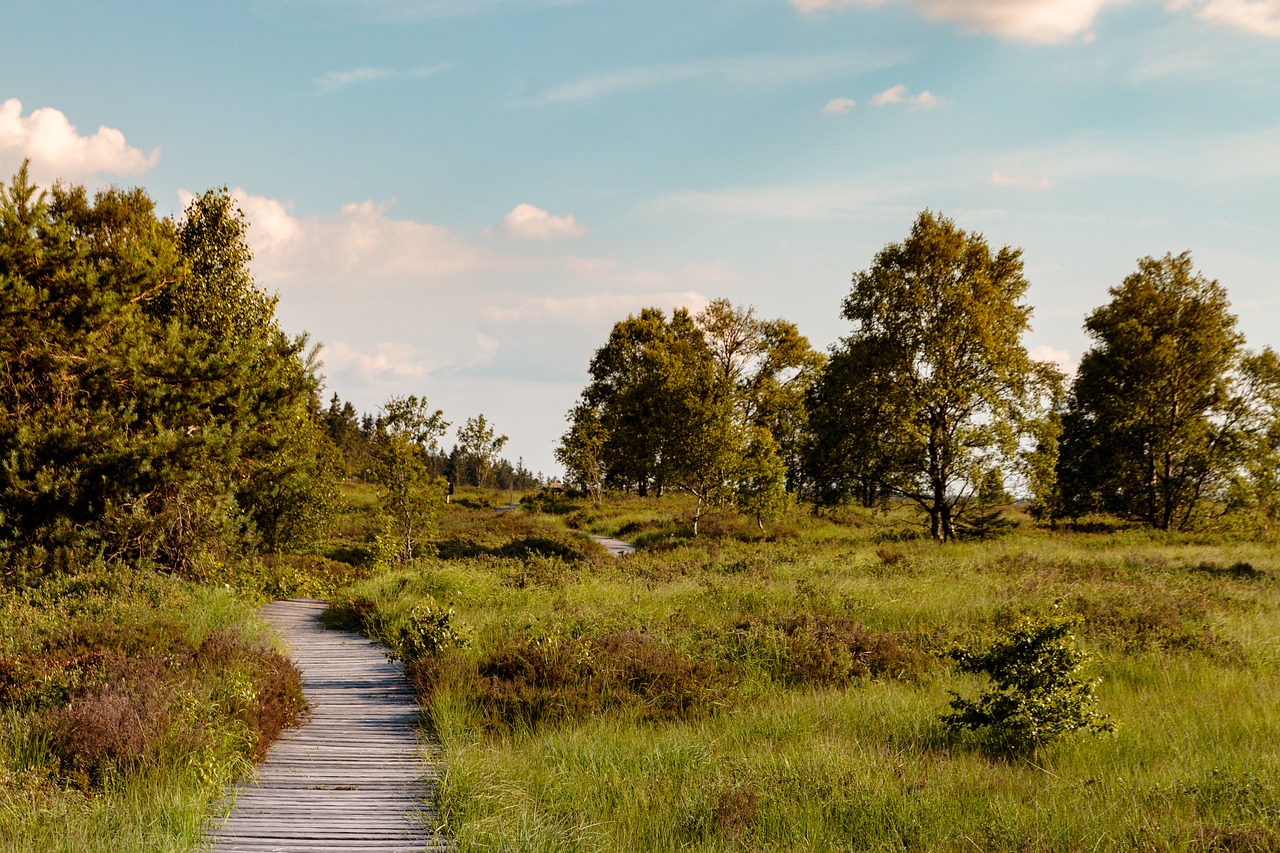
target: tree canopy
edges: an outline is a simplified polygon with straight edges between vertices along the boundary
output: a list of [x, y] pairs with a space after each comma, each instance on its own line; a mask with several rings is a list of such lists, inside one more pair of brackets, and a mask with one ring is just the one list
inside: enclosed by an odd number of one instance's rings
[[1273, 455], [1274, 406], [1277, 378], [1274, 353], [1249, 354], [1231, 312], [1225, 287], [1195, 272], [1190, 253], [1139, 260], [1138, 270], [1110, 290], [1111, 301], [1090, 313], [1084, 325], [1095, 344], [1083, 355], [1064, 416], [1059, 467], [1062, 513], [1073, 515], [1101, 509], [1161, 529], [1187, 529], [1208, 513], [1224, 510], [1233, 483], [1242, 488], [1251, 468], [1266, 482], [1265, 469]]
[[960, 230], [953, 221], [926, 211], [919, 215], [907, 240], [885, 246], [868, 270], [856, 273], [842, 313], [855, 329], [835, 347], [820, 381], [809, 396], [812, 431], [808, 471], [819, 497], [832, 501], [858, 495], [868, 502], [891, 494], [914, 501], [928, 513], [932, 536], [940, 542], [955, 538], [957, 521], [987, 470], [1010, 464], [1033, 417], [1038, 387], [1055, 382], [1056, 371], [1030, 359], [1022, 342], [1032, 310], [1022, 300], [1029, 283], [1024, 277], [1020, 250], [1004, 247], [993, 253], [981, 235]]
[[335, 456], [316, 424], [318, 379], [303, 336], [285, 335], [274, 319], [275, 300], [256, 288], [249, 273], [244, 219], [224, 188], [194, 198], [181, 221], [157, 217], [151, 200], [140, 190], [105, 189], [90, 199], [84, 187], [59, 184], [43, 192], [31, 183], [24, 166], [0, 192], [0, 376], [0, 550], [5, 561], [40, 569], [88, 556], [127, 561], [154, 560], [181, 571], [202, 553], [281, 548], [311, 533], [326, 520], [333, 493]]
[[591, 380], [570, 415], [570, 426], [556, 452], [574, 482], [593, 493], [605, 485], [635, 489], [642, 495], [674, 487], [696, 496], [692, 522], [695, 534], [702, 514], [710, 506], [736, 504], [762, 520], [782, 505], [787, 469], [780, 448], [797, 448], [802, 440], [804, 386], [821, 360], [790, 322], [758, 320], [752, 308], [735, 307], [725, 300], [715, 300], [695, 316], [685, 309], [675, 309], [669, 319], [661, 309], [648, 308], [617, 323], [590, 363]]

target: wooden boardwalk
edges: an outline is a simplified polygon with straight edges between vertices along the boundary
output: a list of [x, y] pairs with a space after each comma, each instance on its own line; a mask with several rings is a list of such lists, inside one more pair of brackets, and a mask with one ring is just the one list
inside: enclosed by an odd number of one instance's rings
[[377, 851], [381, 853], [418, 853], [453, 850], [450, 842], [433, 832], [430, 804], [435, 767], [424, 759], [426, 744], [418, 730], [419, 712], [412, 689], [398, 664], [389, 663], [379, 648], [360, 635], [323, 629], [317, 620], [326, 603], [309, 600], [275, 602], [262, 608], [264, 616], [281, 631], [302, 674], [304, 692], [311, 708], [308, 722], [283, 734], [250, 780], [235, 790], [233, 809], [225, 821], [209, 830], [204, 849], [214, 853], [333, 853], [337, 851]]
[[635, 546], [627, 542], [612, 538], [600, 536], [592, 536], [593, 539], [604, 547], [608, 551], [610, 555], [616, 558], [624, 557], [633, 554], [636, 550]]

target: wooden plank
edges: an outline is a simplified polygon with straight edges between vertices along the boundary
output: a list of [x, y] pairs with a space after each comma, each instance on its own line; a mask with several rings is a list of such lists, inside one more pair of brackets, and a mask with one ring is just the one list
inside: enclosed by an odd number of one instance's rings
[[440, 768], [427, 758], [431, 748], [420, 728], [421, 713], [401, 665], [389, 662], [378, 647], [359, 635], [322, 629], [317, 619], [327, 604], [312, 600], [293, 600], [265, 605], [263, 615], [282, 632], [301, 674], [310, 712], [307, 723], [282, 735], [250, 780], [233, 791], [228, 817], [207, 831], [204, 849], [212, 853], [286, 853], [342, 851], [389, 853], [444, 853], [453, 849], [449, 840], [437, 834], [431, 804]]

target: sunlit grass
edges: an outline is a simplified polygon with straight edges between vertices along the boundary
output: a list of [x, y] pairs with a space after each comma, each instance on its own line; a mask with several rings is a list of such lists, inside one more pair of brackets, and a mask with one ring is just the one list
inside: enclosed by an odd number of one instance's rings
[[[1108, 534], [1067, 534], [1029, 528], [995, 541], [938, 546], [905, 533], [903, 517], [852, 511], [839, 524], [798, 514], [781, 520], [772, 538], [726, 519], [711, 523], [712, 535], [693, 539], [680, 531], [682, 506], [664, 496], [662, 502], [633, 499], [544, 518], [595, 533], [640, 539], [642, 552], [620, 562], [571, 561], [523, 578], [501, 559], [433, 561], [359, 587], [391, 611], [426, 594], [449, 603], [474, 640], [455, 666], [474, 666], [495, 645], [517, 637], [585, 636], [612, 628], [643, 632], [691, 659], [709, 656], [733, 667], [737, 683], [709, 713], [657, 723], [627, 704], [537, 725], [494, 726], [465, 681], [441, 681], [428, 701], [447, 765], [439, 805], [462, 851], [839, 850], [1280, 850], [1280, 595], [1280, 560], [1270, 544], [1132, 530]], [[953, 673], [934, 651], [985, 640], [1017, 614], [1055, 611], [1084, 617], [1076, 633], [1091, 658], [1087, 674], [1099, 679], [1099, 709], [1118, 725], [1114, 735], [1070, 738], [1023, 757], [1001, 757], [947, 731], [940, 721], [953, 692], [973, 697], [981, 680]], [[920, 650], [931, 661], [908, 678], [861, 677], [842, 685], [789, 684], [743, 641], [751, 629], [792, 614], [814, 619], [850, 619]]]

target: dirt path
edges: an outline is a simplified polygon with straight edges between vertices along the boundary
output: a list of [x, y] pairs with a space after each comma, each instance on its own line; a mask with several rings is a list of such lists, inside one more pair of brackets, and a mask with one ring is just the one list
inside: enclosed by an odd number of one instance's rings
[[233, 811], [221, 825], [210, 828], [205, 849], [214, 853], [279, 853], [337, 851], [377, 851], [381, 853], [419, 853], [452, 850], [450, 843], [430, 830], [434, 816], [428, 809], [437, 767], [424, 759], [426, 747], [418, 728], [420, 714], [412, 688], [399, 665], [388, 662], [379, 647], [359, 635], [325, 629], [317, 622], [326, 602], [294, 599], [265, 605], [263, 615], [281, 631], [302, 674], [311, 717], [303, 726], [285, 732], [249, 781], [235, 790]]

